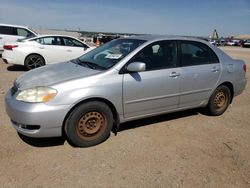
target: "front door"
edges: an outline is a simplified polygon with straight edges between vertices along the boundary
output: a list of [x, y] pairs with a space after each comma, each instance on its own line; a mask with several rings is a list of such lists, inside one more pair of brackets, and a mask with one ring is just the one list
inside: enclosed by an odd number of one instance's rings
[[130, 73], [125, 73], [123, 81], [123, 93], [124, 115], [125, 119], [133, 119], [141, 116], [157, 114], [169, 111], [178, 108], [179, 92], [179, 79], [180, 73], [179, 75], [180, 68], [176, 68], [177, 64], [177, 49], [175, 41], [160, 41], [149, 45], [136, 54], [128, 63], [137, 62], [144, 62], [146, 65], [146, 71], [142, 72]]
[[36, 49], [39, 54], [40, 54], [45, 58], [46, 64], [56, 63], [65, 61], [65, 58], [67, 58], [67, 56], [65, 48], [61, 42], [60, 38], [56, 36], [49, 36], [45, 37], [37, 38], [35, 41], [39, 43], [36, 45]]

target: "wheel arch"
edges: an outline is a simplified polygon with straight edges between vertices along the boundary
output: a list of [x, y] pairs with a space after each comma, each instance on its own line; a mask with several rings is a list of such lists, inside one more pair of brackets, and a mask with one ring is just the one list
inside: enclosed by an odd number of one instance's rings
[[74, 105], [68, 112], [64, 118], [63, 122], [62, 131], [62, 135], [65, 135], [65, 126], [68, 119], [68, 118], [74, 109], [75, 109], [79, 106], [85, 103], [93, 101], [102, 102], [106, 104], [111, 109], [114, 120], [114, 123], [112, 129], [114, 132], [116, 134], [119, 127], [120, 121], [120, 119], [117, 111], [113, 103], [108, 100], [104, 98], [94, 97], [96, 98], [91, 98], [83, 100]]
[[29, 56], [34, 55], [38, 55], [43, 58], [45, 64], [46, 66], [46, 60], [45, 59], [41, 54], [37, 53], [33, 52], [35, 53], [31, 53], [27, 55], [26, 56], [24, 60], [24, 65], [25, 63], [25, 62]]
[[230, 105], [232, 103], [234, 95], [234, 88], [232, 83], [227, 81], [222, 83], [217, 87], [224, 85], [228, 87], [230, 91], [231, 96]]

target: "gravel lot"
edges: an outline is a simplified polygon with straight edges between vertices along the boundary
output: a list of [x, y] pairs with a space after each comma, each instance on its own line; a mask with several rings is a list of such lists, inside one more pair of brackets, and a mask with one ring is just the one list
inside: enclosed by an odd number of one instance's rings
[[[4, 95], [11, 86], [16, 77], [24, 72], [23, 67], [7, 65], [0, 59], [0, 177], [0, 187], [23, 187], [27, 188], [32, 187], [109, 187], [199, 187], [238, 187], [250, 188], [250, 87], [246, 89], [243, 94], [235, 98], [231, 107], [221, 117], [210, 117], [193, 110], [130, 122], [123, 125], [117, 136], [112, 135], [108, 140], [101, 144], [90, 148], [75, 148], [70, 145], [62, 138], [40, 139], [29, 139], [19, 136], [11, 125], [4, 109]], [[244, 59], [248, 66], [248, 78], [250, 73], [250, 49], [244, 49], [236, 47], [223, 47], [222, 49], [234, 58]]]

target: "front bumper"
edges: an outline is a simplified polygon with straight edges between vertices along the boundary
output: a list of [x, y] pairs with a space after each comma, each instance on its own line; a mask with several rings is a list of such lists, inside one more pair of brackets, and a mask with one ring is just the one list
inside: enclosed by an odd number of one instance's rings
[[9, 90], [5, 98], [5, 105], [6, 111], [11, 120], [13, 127], [20, 133], [27, 136], [32, 137], [53, 137], [62, 136], [62, 129], [63, 121], [70, 109], [70, 105], [60, 105], [52, 106], [42, 103], [28, 103], [15, 100], [15, 94], [13, 97]]

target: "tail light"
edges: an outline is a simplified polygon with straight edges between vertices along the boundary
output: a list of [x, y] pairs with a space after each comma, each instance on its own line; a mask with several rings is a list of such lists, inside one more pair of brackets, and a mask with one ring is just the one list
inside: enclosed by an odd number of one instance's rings
[[4, 45], [3, 49], [4, 48], [6, 50], [12, 50], [14, 48], [18, 47], [18, 45]]
[[245, 63], [243, 66], [243, 70], [246, 72], [247, 67]]

